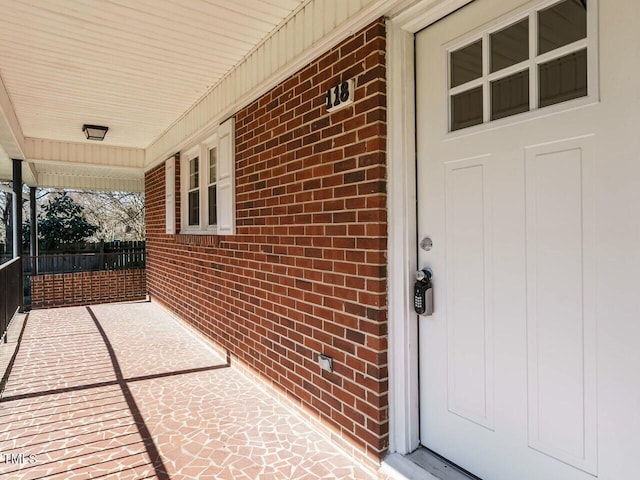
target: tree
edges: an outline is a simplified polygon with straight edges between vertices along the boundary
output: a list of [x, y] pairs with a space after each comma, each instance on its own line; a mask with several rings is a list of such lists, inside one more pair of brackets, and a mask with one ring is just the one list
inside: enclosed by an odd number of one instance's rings
[[[110, 192], [71, 190], [63, 190], [51, 188], [37, 188], [36, 199], [39, 221], [39, 226], [44, 218], [45, 206], [60, 195], [65, 194], [74, 202], [83, 208], [81, 217], [88, 223], [98, 227], [90, 236], [82, 240], [86, 242], [110, 242], [115, 240], [130, 241], [140, 241], [145, 239], [145, 207], [144, 194], [136, 192]], [[11, 194], [6, 192], [6, 187], [4, 191], [0, 189], [0, 243], [6, 242], [10, 251], [11, 247], [10, 219], [11, 213]], [[29, 202], [24, 202], [23, 215], [25, 222], [23, 226], [24, 249], [28, 252], [30, 226], [26, 219], [30, 219]], [[48, 248], [41, 240], [41, 247], [43, 251]], [[9, 188], [11, 183], [6, 183]], [[28, 192], [27, 186], [24, 193]], [[39, 237], [43, 238], [42, 232]], [[7, 239], [5, 233], [9, 235]]]
[[104, 192], [74, 191], [68, 193], [72, 198], [84, 207], [87, 220], [99, 227], [98, 231], [94, 234], [95, 240], [108, 242], [116, 240], [129, 241], [135, 241], [144, 240], [145, 236], [145, 215], [144, 194], [131, 192]]
[[11, 230], [10, 219], [12, 206], [11, 201], [11, 194], [4, 191], [0, 191], [0, 220], [2, 223], [3, 230], [0, 236], [2, 243], [7, 243], [7, 247], [10, 240], [11, 234]]
[[99, 228], [87, 220], [84, 213], [84, 208], [68, 196], [66, 192], [62, 192], [49, 200], [42, 208], [44, 214], [39, 216], [38, 221], [39, 236], [43, 250], [49, 250], [60, 244], [67, 244], [79, 242], [93, 235]]

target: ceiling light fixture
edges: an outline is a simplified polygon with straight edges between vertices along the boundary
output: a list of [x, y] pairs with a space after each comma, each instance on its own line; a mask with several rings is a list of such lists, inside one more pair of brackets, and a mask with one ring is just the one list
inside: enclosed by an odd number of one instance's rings
[[90, 125], [84, 124], [82, 130], [88, 140], [92, 140], [103, 141], [106, 134], [108, 130], [108, 127], [104, 126]]

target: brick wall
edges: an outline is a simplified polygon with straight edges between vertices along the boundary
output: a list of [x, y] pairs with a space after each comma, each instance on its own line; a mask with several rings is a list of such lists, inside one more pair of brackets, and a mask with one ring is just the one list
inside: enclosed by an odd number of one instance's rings
[[[343, 439], [365, 458], [376, 463], [388, 446], [387, 395], [386, 240], [386, 159], [385, 39], [384, 22], [380, 20], [336, 46], [253, 103], [236, 113], [236, 236], [165, 235], [164, 165], [149, 171], [146, 177], [147, 271], [150, 296], [209, 337], [245, 367], [250, 368], [331, 429], [335, 437]], [[325, 109], [324, 91], [340, 81], [355, 78], [355, 103], [330, 115]], [[318, 352], [334, 358], [334, 373], [321, 372], [316, 360]], [[179, 198], [180, 176], [177, 172], [175, 197]]]
[[145, 269], [102, 271], [39, 275], [31, 277], [31, 288], [32, 308], [46, 308], [84, 305], [111, 302], [141, 300], [145, 299], [147, 294], [146, 278]]

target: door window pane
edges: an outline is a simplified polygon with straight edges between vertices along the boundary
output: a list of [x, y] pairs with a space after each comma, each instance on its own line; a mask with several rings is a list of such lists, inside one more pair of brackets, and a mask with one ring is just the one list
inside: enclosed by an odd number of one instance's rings
[[451, 72], [451, 88], [461, 85], [482, 76], [482, 39], [474, 43], [455, 51], [450, 54]]
[[188, 199], [189, 225], [199, 225], [199, 190], [190, 191], [188, 195]]
[[483, 123], [483, 98], [482, 87], [478, 87], [467, 91], [466, 91], [451, 97], [451, 131], [457, 130], [479, 124]]
[[543, 107], [585, 96], [587, 95], [587, 49], [582, 50], [548, 62], [539, 66], [539, 85], [540, 107]]
[[[587, 96], [589, 92], [588, 80], [587, 29], [587, 0], [555, 0], [535, 9], [524, 18], [524, 12], [500, 25], [500, 30], [486, 30], [482, 38], [449, 53], [449, 106], [450, 132], [521, 113]], [[473, 31], [474, 38], [478, 38], [478, 31]], [[483, 44], [484, 38], [489, 43]]]
[[494, 72], [529, 59], [529, 24], [528, 17], [504, 29], [490, 35], [490, 50], [491, 72]]
[[529, 111], [529, 69], [525, 71], [491, 82], [491, 120], [494, 120]]
[[587, 37], [587, 32], [586, 0], [566, 0], [538, 12], [538, 54], [542, 54]]

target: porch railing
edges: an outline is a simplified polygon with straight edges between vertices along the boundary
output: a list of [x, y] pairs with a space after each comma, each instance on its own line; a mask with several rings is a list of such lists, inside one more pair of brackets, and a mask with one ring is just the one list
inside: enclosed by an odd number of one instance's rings
[[34, 256], [25, 256], [24, 270], [26, 274], [32, 274], [39, 275], [48, 274], [71, 273], [99, 271], [106, 270], [121, 270], [145, 268], [145, 250], [136, 250], [110, 253], [55, 254]]
[[3, 342], [6, 343], [7, 339], [6, 333], [10, 322], [13, 317], [23, 304], [23, 294], [21, 278], [22, 274], [22, 258], [17, 258], [0, 266], [0, 333]]
[[[111, 242], [82, 242], [70, 244], [60, 244], [50, 250], [41, 249], [41, 256], [47, 256], [102, 253], [102, 254], [115, 253], [139, 253], [143, 255], [146, 247], [145, 241], [113, 241]], [[12, 252], [7, 249], [7, 245], [0, 243], [0, 264], [4, 264], [13, 258]], [[29, 250], [25, 246], [25, 251]]]

